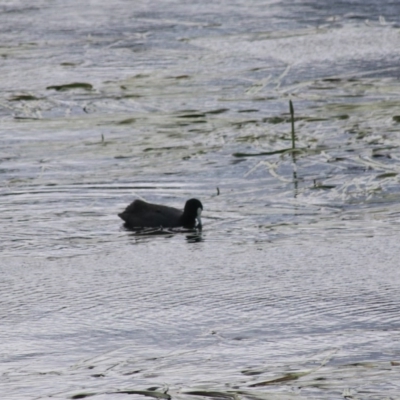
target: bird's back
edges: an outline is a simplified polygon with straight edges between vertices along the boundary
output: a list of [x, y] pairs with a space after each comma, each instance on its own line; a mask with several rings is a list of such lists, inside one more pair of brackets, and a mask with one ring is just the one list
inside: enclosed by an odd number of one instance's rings
[[124, 220], [127, 226], [140, 228], [145, 227], [162, 227], [166, 228], [171, 227], [177, 227], [181, 226], [181, 217], [183, 212], [177, 209], [171, 207], [149, 203], [139, 200], [135, 200], [118, 216]]

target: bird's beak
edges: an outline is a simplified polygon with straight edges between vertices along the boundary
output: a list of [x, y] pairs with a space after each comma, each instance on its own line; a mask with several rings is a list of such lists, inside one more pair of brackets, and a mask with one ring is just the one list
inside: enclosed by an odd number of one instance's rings
[[202, 225], [201, 216], [202, 209], [200, 208], [198, 208], [197, 215], [196, 220], [197, 218], [198, 223], [197, 227], [200, 231], [202, 229]]

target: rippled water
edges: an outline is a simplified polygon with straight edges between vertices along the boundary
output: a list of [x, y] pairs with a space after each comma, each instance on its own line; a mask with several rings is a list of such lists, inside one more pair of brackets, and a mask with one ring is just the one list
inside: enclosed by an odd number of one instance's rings
[[[11, 0], [0, 5], [0, 119], [0, 225], [0, 319], [0, 392], [6, 399], [85, 398], [105, 399], [144, 398], [321, 399], [352, 398], [379, 399], [398, 398], [400, 361], [398, 316], [400, 199], [399, 182], [399, 5], [395, 2], [305, 2], [263, 1], [204, 3], [170, 1], [151, 3], [143, 1], [78, 2], [38, 1], [33, 5]], [[136, 197], [181, 208], [189, 197], [199, 197], [204, 205], [202, 233], [139, 236], [124, 230], [117, 214]], [[295, 107], [296, 153], [291, 152], [289, 98]]]

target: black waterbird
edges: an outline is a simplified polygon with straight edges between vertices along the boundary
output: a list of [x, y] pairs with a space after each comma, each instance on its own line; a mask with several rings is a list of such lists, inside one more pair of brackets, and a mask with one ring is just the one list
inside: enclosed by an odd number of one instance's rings
[[[203, 209], [202, 203], [197, 199], [189, 199], [186, 203], [183, 211], [172, 207], [150, 203], [140, 200], [133, 201], [123, 212], [117, 215], [124, 221], [127, 228], [171, 228], [182, 227], [190, 229], [197, 227], [197, 228], [201, 229], [202, 225], [200, 216]], [[198, 225], [196, 227], [196, 220], [198, 221]]]

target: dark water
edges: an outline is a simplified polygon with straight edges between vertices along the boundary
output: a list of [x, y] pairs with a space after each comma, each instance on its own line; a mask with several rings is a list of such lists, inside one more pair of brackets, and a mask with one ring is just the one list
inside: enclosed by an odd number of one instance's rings
[[[399, 27], [400, 3], [387, 1], [317, 2], [252, 1], [248, 2], [113, 2], [38, 1], [32, 4], [9, 0], [0, 6], [0, 142], [0, 306], [0, 392], [6, 399], [85, 398], [86, 393], [96, 399], [156, 397], [258, 399], [396, 399], [399, 391], [399, 230], [400, 226], [399, 185]], [[203, 233], [150, 236], [138, 236], [124, 230], [116, 214], [136, 197], [182, 208], [187, 198], [198, 197], [204, 203]], [[289, 100], [294, 101], [297, 153], [291, 153]]]

